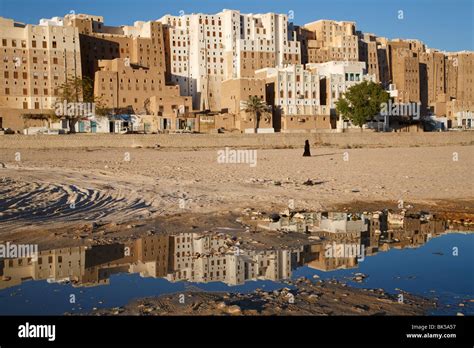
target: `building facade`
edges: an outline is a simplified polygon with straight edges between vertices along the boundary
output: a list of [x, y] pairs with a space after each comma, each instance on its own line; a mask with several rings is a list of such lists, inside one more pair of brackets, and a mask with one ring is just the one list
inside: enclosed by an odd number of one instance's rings
[[351, 87], [364, 81], [368, 81], [375, 82], [375, 75], [367, 74], [366, 71], [365, 62], [332, 61], [330, 62], [315, 64], [308, 64], [309, 68], [314, 70], [321, 78], [322, 92], [320, 96], [321, 100], [321, 104], [330, 109], [330, 112], [334, 113], [335, 107], [335, 102]]
[[222, 111], [226, 114], [231, 115], [233, 119], [233, 123], [232, 127], [242, 132], [253, 132], [254, 129], [258, 132], [274, 132], [273, 126], [271, 107], [269, 104], [269, 110], [259, 115], [257, 126], [257, 117], [254, 113], [246, 111], [248, 99], [252, 97], [260, 99], [263, 103], [267, 104], [266, 93], [266, 86], [265, 79], [261, 78], [242, 78], [229, 79], [222, 82], [221, 93], [221, 101]]
[[261, 69], [256, 72], [257, 76], [265, 79], [267, 86], [267, 97], [273, 106], [274, 128], [282, 132], [311, 131], [318, 129], [331, 129], [332, 127], [329, 109], [325, 106], [320, 104], [320, 75], [314, 70], [305, 69], [303, 65], [297, 64], [295, 65], [287, 65], [279, 67]]
[[359, 51], [358, 38], [355, 29], [355, 22], [327, 20], [319, 20], [305, 25], [304, 26], [306, 42], [305, 46], [307, 50], [306, 54], [307, 60], [305, 63], [321, 63], [329, 61], [357, 61], [359, 58]]
[[184, 94], [193, 96], [194, 108], [202, 110], [221, 110], [222, 106], [220, 102], [221, 83], [227, 79], [245, 77], [253, 77], [255, 70], [266, 67], [272, 67], [280, 64], [300, 62], [300, 47], [293, 28], [289, 23], [286, 15], [270, 13], [266, 14], [242, 14], [238, 11], [232, 10], [225, 10], [214, 15], [196, 14], [177, 16], [167, 15], [158, 20], [165, 26], [167, 64], [169, 68], [168, 77], [170, 82], [179, 84]]
[[14, 20], [0, 17], [0, 25], [2, 57], [2, 63], [0, 67], [0, 74], [2, 78], [0, 85], [0, 119], [1, 127], [20, 131], [26, 124], [38, 126], [45, 125], [40, 121], [28, 121], [22, 120], [22, 114], [47, 114], [54, 108], [59, 88], [69, 77], [82, 77], [79, 38], [78, 29], [65, 27], [51, 23], [42, 23], [38, 25], [25, 24], [16, 22]]

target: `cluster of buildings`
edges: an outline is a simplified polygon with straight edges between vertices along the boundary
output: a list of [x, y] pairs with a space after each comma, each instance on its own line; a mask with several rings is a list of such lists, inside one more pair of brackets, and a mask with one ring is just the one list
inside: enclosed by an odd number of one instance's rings
[[223, 282], [229, 285], [238, 285], [250, 280], [264, 279], [276, 281], [291, 278], [293, 270], [304, 265], [323, 271], [355, 267], [368, 256], [394, 248], [406, 248], [420, 246], [446, 231], [446, 222], [429, 214], [396, 214], [386, 211], [360, 214], [328, 212], [322, 213], [297, 213], [280, 219], [280, 225], [270, 222], [267, 228], [282, 231], [306, 232], [311, 234], [312, 243], [296, 248], [240, 249], [239, 243], [222, 234], [210, 233], [182, 233], [174, 235], [152, 235], [123, 244], [116, 244], [87, 247], [83, 246], [40, 251], [36, 258], [23, 257], [0, 260], [0, 289], [16, 286], [27, 280], [47, 280], [51, 282], [72, 282], [74, 286], [94, 286], [108, 284], [111, 275], [121, 273], [138, 273], [143, 277], [164, 278], [171, 282], [184, 281], [200, 283]]
[[12, 258], [0, 260], [0, 289], [18, 285], [27, 280], [47, 280], [51, 282], [71, 282], [76, 286], [94, 286], [108, 284], [111, 275], [119, 273], [138, 273], [143, 277], [164, 278], [172, 282], [180, 281], [199, 282], [224, 282], [230, 285], [243, 284], [246, 280], [267, 279], [276, 280], [289, 278], [293, 269], [304, 264], [300, 256], [302, 249], [294, 250], [241, 250], [227, 238], [220, 234], [181, 233], [177, 235], [148, 236], [125, 244], [114, 244], [88, 247], [82, 246], [40, 251], [36, 260], [31, 257]]
[[[41, 116], [54, 113], [59, 87], [73, 77], [90, 79], [93, 85], [93, 93], [107, 113], [100, 116], [93, 114], [81, 117], [75, 127], [78, 132], [122, 132], [126, 130], [149, 132], [215, 132], [219, 130], [243, 132], [305, 132], [338, 129], [351, 126], [336, 119], [335, 103], [348, 88], [363, 81], [373, 81], [381, 84], [390, 94], [394, 103], [415, 103], [420, 105], [421, 114], [428, 117], [435, 116], [448, 127], [472, 127], [474, 100], [474, 52], [450, 53], [428, 48], [418, 40], [389, 39], [358, 31], [354, 22], [322, 20], [299, 26], [289, 22], [287, 14], [243, 14], [236, 10], [224, 10], [216, 14], [186, 14], [179, 16], [166, 15], [155, 21], [137, 21], [131, 26], [106, 26], [102, 16], [75, 14], [41, 20], [38, 25], [25, 24], [0, 17], [0, 36], [3, 61], [0, 65], [0, 128], [17, 131], [43, 129], [67, 130], [69, 126], [63, 119], [53, 123]], [[270, 107], [260, 115], [245, 111], [246, 100], [256, 96]], [[393, 125], [384, 120], [384, 126]]]
[[364, 213], [320, 212], [296, 212], [287, 210], [278, 216], [274, 215], [270, 217], [258, 217], [254, 220], [244, 220], [244, 222], [262, 229], [273, 231], [286, 232], [306, 233], [316, 242], [305, 246], [300, 257], [308, 267], [324, 271], [330, 271], [338, 269], [354, 268], [368, 256], [395, 248], [399, 249], [419, 247], [431, 239], [446, 232], [447, 228], [446, 221], [432, 214], [421, 212], [416, 214], [410, 213], [394, 213], [388, 210]]

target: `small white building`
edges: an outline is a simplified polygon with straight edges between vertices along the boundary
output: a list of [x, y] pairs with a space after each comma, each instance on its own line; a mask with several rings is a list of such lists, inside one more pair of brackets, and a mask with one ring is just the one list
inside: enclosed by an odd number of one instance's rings
[[465, 129], [469, 129], [474, 128], [474, 113], [471, 111], [460, 111], [455, 113], [455, 123], [457, 127], [460, 127]]
[[327, 105], [329, 105], [331, 109], [335, 108], [335, 103], [340, 97], [344, 93], [351, 87], [364, 81], [370, 81], [375, 82], [376, 80], [375, 75], [369, 74], [366, 73], [366, 69], [365, 62], [345, 61], [331, 61], [323, 63], [313, 63], [307, 64], [308, 69], [314, 69], [320, 77], [326, 79], [326, 89]]
[[329, 212], [327, 213], [322, 213], [320, 217], [319, 228], [322, 230], [335, 233], [341, 233], [366, 232], [368, 229], [368, 221], [364, 214], [343, 213], [335, 212]]
[[[367, 74], [365, 62], [347, 61], [330, 61], [323, 63], [313, 63], [307, 64], [308, 69], [313, 69], [320, 75], [321, 83], [323, 86], [324, 93], [320, 96], [322, 105], [325, 105], [330, 108], [331, 114], [335, 114], [336, 102], [349, 88], [364, 81], [376, 82], [376, 76], [372, 74]], [[341, 118], [338, 122], [337, 128], [340, 130], [349, 126]]]
[[285, 65], [277, 67], [260, 69], [255, 72], [256, 76], [269, 80], [273, 80], [275, 86], [274, 103], [276, 107], [281, 108], [282, 114], [287, 115], [320, 115], [326, 113], [321, 110], [320, 103], [320, 94], [319, 75], [314, 71], [305, 69], [303, 65], [296, 64], [294, 65]]

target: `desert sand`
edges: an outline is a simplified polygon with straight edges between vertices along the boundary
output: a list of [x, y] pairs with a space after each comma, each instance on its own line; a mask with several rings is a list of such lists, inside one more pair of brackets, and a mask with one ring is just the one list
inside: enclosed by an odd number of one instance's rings
[[[87, 221], [117, 222], [184, 213], [196, 213], [200, 214], [239, 210], [249, 207], [260, 209], [281, 209], [292, 203], [296, 209], [326, 210], [342, 204], [351, 206], [351, 202], [385, 202], [393, 204], [403, 200], [405, 205], [423, 204], [443, 208], [447, 203], [451, 209], [471, 209], [474, 198], [474, 187], [469, 177], [474, 168], [474, 146], [446, 146], [441, 147], [373, 148], [344, 149], [334, 148], [312, 148], [312, 157], [302, 157], [303, 149], [257, 150], [257, 165], [253, 167], [246, 163], [222, 164], [217, 161], [217, 150], [204, 149], [192, 151], [139, 148], [111, 149], [70, 149], [20, 150], [21, 160], [15, 161], [15, 151], [0, 149], [0, 162], [4, 164], [0, 170], [0, 230], [11, 232], [18, 229], [59, 226]], [[304, 185], [310, 179], [310, 185]]]

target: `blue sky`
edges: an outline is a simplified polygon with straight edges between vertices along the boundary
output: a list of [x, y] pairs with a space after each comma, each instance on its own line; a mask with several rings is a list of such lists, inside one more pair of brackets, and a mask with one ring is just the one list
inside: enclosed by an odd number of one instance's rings
[[[106, 25], [116, 25], [131, 24], [136, 20], [155, 20], [165, 14], [178, 15], [180, 10], [186, 13], [216, 13], [224, 8], [237, 9], [244, 13], [254, 13], [271, 12], [286, 13], [293, 11], [295, 24], [303, 24], [320, 19], [350, 20], [356, 21], [358, 30], [392, 38], [416, 38], [422, 40], [430, 47], [449, 51], [474, 50], [474, 0], [273, 0], [203, 0], [199, 1], [195, 0], [0, 0], [0, 16], [11, 18], [21, 22], [37, 24], [39, 19], [63, 15], [70, 12], [95, 14], [104, 16]], [[402, 10], [404, 19], [398, 19], [398, 10]]]

